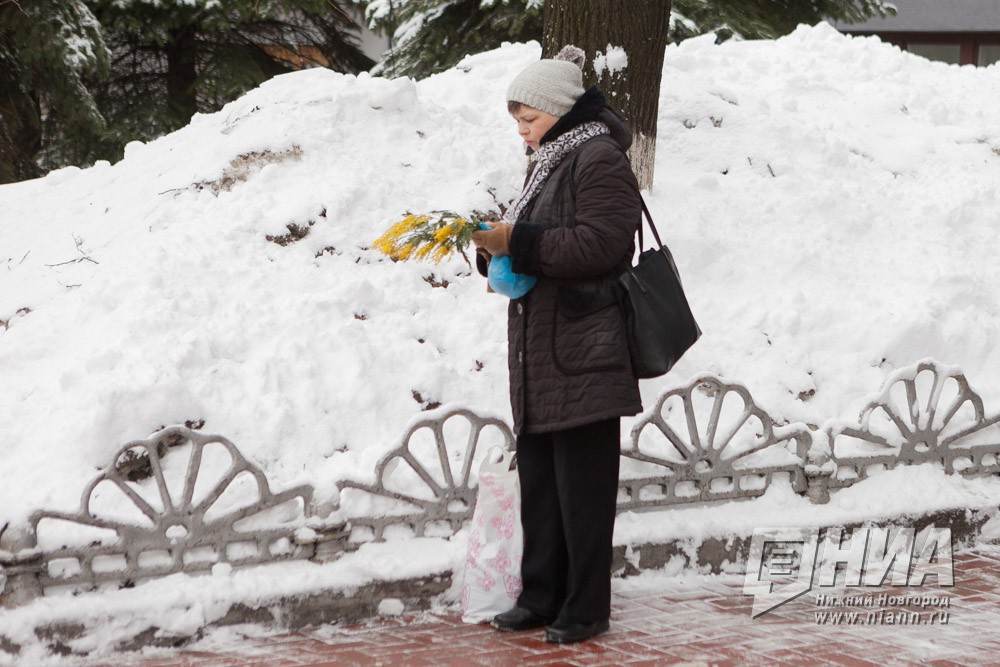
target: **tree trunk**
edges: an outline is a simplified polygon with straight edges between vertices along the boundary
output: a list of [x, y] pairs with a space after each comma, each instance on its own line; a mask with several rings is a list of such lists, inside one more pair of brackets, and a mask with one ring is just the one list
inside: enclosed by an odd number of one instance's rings
[[197, 111], [196, 85], [197, 81], [197, 27], [189, 24], [169, 31], [170, 39], [165, 46], [168, 67], [167, 76], [167, 99], [169, 120], [173, 130], [186, 125]]
[[36, 161], [36, 157], [41, 149], [42, 143], [41, 114], [37, 99], [22, 90], [13, 72], [5, 72], [0, 67], [0, 118], [3, 122], [0, 126], [0, 184], [8, 183], [37, 177], [42, 173]]
[[[606, 95], [610, 105], [620, 112], [631, 125], [635, 137], [628, 154], [641, 188], [652, 188], [660, 85], [664, 55], [667, 42], [671, 0], [547, 0], [544, 9], [543, 57], [553, 57], [565, 44], [575, 44], [587, 53], [587, 61], [584, 70], [585, 87], [596, 83]], [[609, 46], [623, 48], [627, 57], [627, 66], [614, 72], [605, 67], [599, 72], [595, 70], [595, 59], [600, 52], [611, 66], [620, 64], [617, 55], [609, 58]]]

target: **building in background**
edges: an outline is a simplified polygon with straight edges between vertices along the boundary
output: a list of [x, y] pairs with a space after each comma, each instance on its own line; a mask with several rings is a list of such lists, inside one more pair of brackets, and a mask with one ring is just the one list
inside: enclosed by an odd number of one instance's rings
[[892, 4], [897, 8], [897, 16], [875, 18], [859, 24], [835, 22], [834, 26], [843, 33], [854, 35], [874, 35], [903, 49], [930, 59], [953, 64], [986, 66], [1000, 61], [1000, 0], [893, 0]]
[[[268, 43], [261, 44], [262, 49], [274, 60], [285, 66], [300, 69], [315, 67], [329, 67], [331, 64], [317, 45], [318, 41], [324, 39], [321, 33], [317, 32], [305, 42], [297, 44], [294, 48]], [[343, 10], [338, 6], [338, 11], [344, 11], [359, 25], [358, 43], [359, 49], [376, 63], [381, 60], [390, 45], [390, 40], [386, 35], [369, 29], [362, 9], [348, 4]]]

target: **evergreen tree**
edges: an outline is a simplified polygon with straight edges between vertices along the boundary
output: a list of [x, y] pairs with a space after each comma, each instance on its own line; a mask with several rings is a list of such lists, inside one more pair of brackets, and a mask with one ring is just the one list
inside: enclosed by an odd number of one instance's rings
[[391, 48], [375, 71], [390, 76], [410, 76], [422, 78], [452, 67], [465, 56], [499, 47], [504, 41], [521, 42], [542, 38], [542, 0], [354, 0], [366, 7], [366, 16], [372, 29], [388, 31], [391, 37]]
[[95, 90], [98, 103], [112, 129], [101, 144], [89, 147], [93, 156], [116, 160], [127, 141], [150, 139], [186, 125], [195, 112], [211, 112], [272, 76], [293, 70], [295, 65], [281, 62], [282, 58], [297, 59], [300, 55], [310, 63], [350, 72], [366, 70], [374, 64], [357, 47], [357, 23], [333, 0], [115, 0], [85, 0], [100, 20], [113, 55], [111, 76]]
[[[412, 76], [420, 78], [453, 66], [466, 55], [499, 47], [503, 41], [521, 42], [532, 40], [544, 41], [542, 8], [547, 0], [353, 0], [365, 7], [370, 27], [388, 31], [392, 38], [392, 47], [378, 67], [378, 71], [393, 76]], [[689, 37], [715, 31], [722, 40], [735, 36], [748, 39], [773, 38], [789, 32], [800, 23], [814, 24], [824, 19], [858, 21], [893, 11], [885, 0], [692, 0], [673, 0], [668, 35], [673, 43]], [[584, 12], [599, 6], [582, 1], [574, 11]], [[639, 13], [627, 7], [626, 12]]]
[[735, 36], [747, 39], [772, 39], [791, 32], [799, 24], [815, 24], [823, 20], [841, 20], [849, 22], [859, 22], [874, 16], [884, 16], [895, 11], [887, 0], [812, 0], [805, 2], [798, 0], [673, 0], [670, 35], [672, 41], [677, 42], [692, 36], [714, 32], [723, 40]]
[[104, 121], [87, 86], [88, 82], [104, 73], [108, 66], [108, 53], [95, 17], [80, 0], [0, 0], [0, 184], [39, 176], [44, 170], [70, 162], [80, 157], [75, 147], [104, 132]]

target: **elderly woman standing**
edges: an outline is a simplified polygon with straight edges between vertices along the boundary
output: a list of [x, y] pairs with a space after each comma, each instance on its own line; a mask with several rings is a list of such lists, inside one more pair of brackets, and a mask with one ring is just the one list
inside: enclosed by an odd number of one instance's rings
[[608, 630], [610, 611], [610, 575], [620, 453], [620, 417], [642, 411], [637, 381], [631, 368], [622, 312], [615, 294], [616, 277], [631, 261], [641, 210], [640, 190], [625, 153], [632, 140], [631, 131], [596, 86], [584, 90], [582, 82], [583, 51], [568, 45], [556, 57], [533, 63], [514, 79], [507, 92], [508, 108], [530, 153], [530, 165], [523, 191], [504, 216], [504, 223], [472, 236], [479, 250], [478, 270], [485, 275], [488, 258], [510, 254], [514, 272], [538, 277], [536, 285], [525, 295], [510, 302], [508, 312], [508, 365], [521, 494], [524, 549], [521, 569], [524, 588], [514, 609], [496, 616], [491, 624], [499, 630], [512, 631], [545, 626], [546, 642], [577, 642]]

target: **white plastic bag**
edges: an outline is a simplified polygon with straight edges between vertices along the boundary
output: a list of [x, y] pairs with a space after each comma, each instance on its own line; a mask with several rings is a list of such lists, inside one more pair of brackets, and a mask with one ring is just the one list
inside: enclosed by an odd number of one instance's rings
[[496, 461], [487, 458], [480, 467], [477, 503], [473, 515], [464, 574], [464, 583], [461, 603], [463, 622], [474, 623], [490, 620], [494, 616], [513, 608], [522, 586], [520, 571], [523, 546], [523, 536], [520, 520], [520, 491], [514, 452], [507, 451]]

